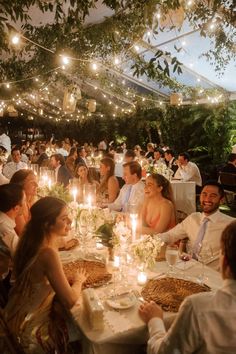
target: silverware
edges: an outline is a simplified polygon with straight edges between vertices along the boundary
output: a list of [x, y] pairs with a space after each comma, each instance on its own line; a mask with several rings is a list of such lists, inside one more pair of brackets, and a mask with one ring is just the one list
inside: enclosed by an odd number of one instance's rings
[[143, 297], [139, 292], [139, 291], [135, 289], [131, 291], [133, 292], [133, 293], [139, 302], [140, 301], [141, 303], [145, 303], [145, 301]]

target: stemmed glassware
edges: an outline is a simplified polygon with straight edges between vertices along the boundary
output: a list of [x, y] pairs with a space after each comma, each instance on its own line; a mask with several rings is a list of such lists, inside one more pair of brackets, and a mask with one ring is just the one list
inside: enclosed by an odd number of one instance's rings
[[166, 260], [170, 270], [167, 274], [174, 275], [174, 267], [177, 261], [178, 257], [178, 246], [174, 244], [172, 245], [167, 245], [165, 255]]
[[81, 247], [83, 251], [84, 253], [86, 249], [86, 241], [88, 230], [88, 226], [86, 218], [81, 216], [79, 222], [79, 228], [81, 244]]
[[202, 264], [201, 271], [199, 278], [200, 283], [203, 284], [206, 279], [207, 281], [207, 278], [205, 278], [205, 266], [208, 262], [209, 264], [213, 258], [213, 252], [212, 248], [209, 244], [205, 243], [204, 244], [199, 244], [200, 247], [198, 248], [201, 250], [198, 256], [198, 261]]
[[189, 240], [181, 240], [179, 246], [179, 258], [184, 262], [183, 277], [186, 278], [186, 262], [192, 259], [192, 257], [193, 251], [192, 246]]

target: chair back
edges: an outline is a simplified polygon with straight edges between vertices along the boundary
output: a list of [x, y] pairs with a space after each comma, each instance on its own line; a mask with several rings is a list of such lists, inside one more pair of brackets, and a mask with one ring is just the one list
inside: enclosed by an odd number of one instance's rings
[[221, 172], [220, 171], [219, 176], [220, 183], [226, 186], [230, 186], [235, 187], [236, 185], [236, 174], [225, 172]]

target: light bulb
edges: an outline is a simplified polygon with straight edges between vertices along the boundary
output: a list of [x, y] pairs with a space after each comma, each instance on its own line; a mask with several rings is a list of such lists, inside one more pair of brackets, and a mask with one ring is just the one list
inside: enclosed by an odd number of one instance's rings
[[19, 44], [20, 40], [20, 37], [18, 35], [14, 35], [11, 39], [12, 44], [16, 45]]
[[120, 59], [116, 58], [114, 60], [115, 65], [119, 64], [119, 60]]
[[92, 69], [96, 71], [97, 69], [97, 64], [96, 63], [92, 63]]
[[62, 62], [64, 65], [68, 65], [70, 61], [69, 61], [68, 57], [64, 56], [62, 56]]

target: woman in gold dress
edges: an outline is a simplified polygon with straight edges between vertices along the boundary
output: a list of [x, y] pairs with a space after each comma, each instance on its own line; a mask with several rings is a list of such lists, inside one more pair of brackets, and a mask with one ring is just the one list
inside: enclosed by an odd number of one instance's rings
[[62, 316], [63, 311], [58, 311], [59, 306], [54, 306], [55, 304], [60, 305], [65, 309], [70, 309], [77, 301], [81, 293], [81, 288], [83, 283], [86, 279], [86, 275], [84, 269], [78, 270], [74, 277], [72, 285], [69, 284], [64, 273], [57, 246], [57, 239], [61, 236], [66, 236], [70, 228], [71, 223], [66, 205], [62, 200], [52, 197], [45, 197], [36, 202], [31, 208], [31, 218], [26, 227], [18, 244], [14, 259], [14, 264], [13, 273], [15, 278], [15, 282], [9, 297], [9, 300], [4, 310], [5, 319], [12, 334], [19, 342], [26, 353], [51, 353], [67, 353], [68, 332], [63, 314]]

